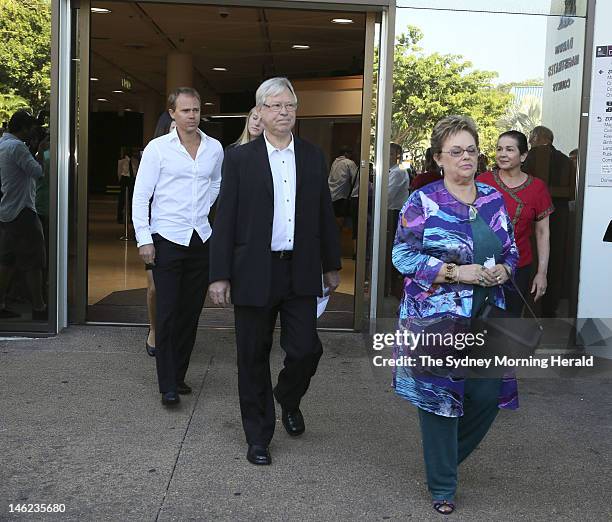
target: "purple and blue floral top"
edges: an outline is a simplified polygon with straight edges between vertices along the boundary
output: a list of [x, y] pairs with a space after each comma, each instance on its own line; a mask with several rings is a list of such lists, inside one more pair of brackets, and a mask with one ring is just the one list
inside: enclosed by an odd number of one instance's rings
[[[433, 283], [443, 263], [474, 264], [473, 212], [468, 205], [457, 200], [445, 187], [442, 179], [413, 192], [401, 211], [392, 254], [393, 264], [404, 277], [404, 290], [399, 309], [399, 329], [420, 332], [424, 322], [438, 322], [443, 325], [469, 321], [472, 315], [473, 285], [458, 283]], [[457, 417], [463, 415], [463, 401], [464, 379], [440, 375], [406, 366], [395, 366], [393, 383], [397, 393], [422, 409], [442, 416]], [[494, 262], [506, 264], [514, 271], [519, 257], [513, 234], [512, 224], [505, 207], [503, 195], [491, 186], [476, 182], [478, 195], [473, 205], [478, 215], [489, 227], [501, 244], [501, 254]], [[516, 409], [518, 405], [517, 382], [511, 374], [503, 378], [498, 403], [500, 408]], [[496, 306], [506, 308], [502, 286], [492, 288], [491, 298]], [[410, 356], [409, 347], [395, 346], [395, 357]]]

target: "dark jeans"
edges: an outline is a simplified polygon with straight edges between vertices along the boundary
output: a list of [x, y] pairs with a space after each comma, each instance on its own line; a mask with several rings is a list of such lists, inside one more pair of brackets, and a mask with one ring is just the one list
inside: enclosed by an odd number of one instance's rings
[[[309, 386], [311, 378], [315, 373], [322, 353], [322, 347], [316, 331], [316, 296], [297, 296], [292, 292], [291, 260], [272, 258], [271, 296], [266, 307], [234, 306], [237, 348], [239, 391], [242, 420], [247, 443], [268, 446], [272, 438], [275, 426], [274, 396], [283, 409], [291, 411], [298, 407]], [[281, 322], [280, 344], [285, 353], [284, 366], [278, 377], [278, 382], [273, 392], [269, 359], [273, 338], [274, 327], [279, 314]]]
[[178, 245], [157, 234], [153, 235], [156, 256], [153, 274], [156, 290], [156, 363], [160, 393], [176, 391], [177, 382], [184, 381], [196, 336], [198, 321], [203, 305], [208, 285], [209, 269], [209, 251], [208, 242], [204, 243], [194, 230], [189, 246]]

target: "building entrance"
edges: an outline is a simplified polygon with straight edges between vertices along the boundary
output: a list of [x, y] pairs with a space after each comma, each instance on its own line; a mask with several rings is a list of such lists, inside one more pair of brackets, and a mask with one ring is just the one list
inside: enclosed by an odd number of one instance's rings
[[[202, 131], [220, 140], [224, 148], [238, 139], [253, 103], [255, 90], [262, 80], [272, 76], [287, 76], [296, 88], [299, 104], [295, 134], [322, 147], [330, 166], [343, 149], [350, 149], [360, 173], [370, 171], [371, 101], [373, 68], [375, 13], [262, 7], [215, 5], [117, 1], [89, 3], [87, 13], [81, 1], [79, 19], [80, 66], [75, 114], [88, 115], [79, 119], [73, 147], [80, 150], [72, 203], [81, 226], [75, 226], [72, 244], [87, 262], [77, 265], [72, 315], [77, 322], [147, 324], [147, 277], [135, 244], [129, 217], [124, 215], [129, 196], [117, 164], [128, 152], [135, 158], [153, 136], [157, 120], [164, 110], [168, 91], [182, 85], [194, 86], [202, 95]], [[337, 220], [341, 230], [343, 259], [342, 284], [319, 323], [321, 327], [354, 329], [361, 320], [364, 296], [368, 291], [365, 274], [366, 255], [358, 255], [356, 229], [359, 218], [357, 214]], [[232, 310], [216, 308], [207, 301], [200, 322], [201, 326], [233, 326]], [[354, 195], [359, 195], [360, 183], [356, 179]], [[368, 213], [367, 205], [361, 205], [362, 211]], [[87, 48], [89, 59], [83, 59]], [[366, 244], [364, 229], [362, 243]]]

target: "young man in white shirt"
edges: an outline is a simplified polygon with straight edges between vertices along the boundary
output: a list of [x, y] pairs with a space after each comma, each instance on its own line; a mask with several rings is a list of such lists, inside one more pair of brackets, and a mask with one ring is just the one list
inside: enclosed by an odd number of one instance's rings
[[[181, 87], [171, 93], [168, 100], [169, 112], [176, 123], [176, 129], [167, 134], [151, 141], [144, 150], [135, 183], [133, 201], [133, 221], [140, 255], [146, 264], [151, 264], [157, 293], [156, 320], [156, 361], [159, 386], [163, 405], [172, 406], [180, 403], [179, 394], [188, 394], [192, 390], [184, 381], [195, 339], [199, 315], [203, 305], [208, 284], [209, 256], [208, 240], [212, 232], [208, 219], [209, 212], [219, 193], [223, 152], [221, 144], [198, 129], [201, 103], [199, 94], [193, 88]], [[149, 202], [152, 195], [151, 217], [149, 222]]]

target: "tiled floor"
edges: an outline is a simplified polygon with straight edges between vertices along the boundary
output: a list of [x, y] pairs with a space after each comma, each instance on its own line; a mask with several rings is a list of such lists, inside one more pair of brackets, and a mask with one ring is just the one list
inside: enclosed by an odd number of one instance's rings
[[[142, 261], [139, 256], [135, 241], [124, 241], [120, 239], [124, 234], [124, 226], [116, 223], [116, 201], [113, 197], [97, 196], [90, 200], [89, 229], [88, 301], [89, 306], [94, 305], [114, 292], [146, 288], [146, 276]], [[355, 261], [345, 257], [342, 261], [341, 284], [338, 291], [344, 294], [354, 294]], [[116, 322], [122, 322], [122, 311], [128, 310], [117, 305]], [[107, 305], [104, 315], [106, 321], [115, 314]], [[146, 304], [143, 297], [142, 308]], [[130, 233], [133, 238], [133, 232], [130, 226]]]

